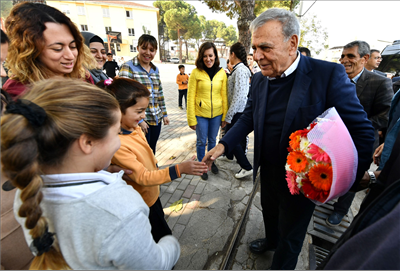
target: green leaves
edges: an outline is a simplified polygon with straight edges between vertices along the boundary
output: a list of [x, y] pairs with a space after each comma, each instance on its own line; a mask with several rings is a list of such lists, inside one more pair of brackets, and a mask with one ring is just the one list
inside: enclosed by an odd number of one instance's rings
[[328, 47], [327, 41], [328, 37], [327, 29], [322, 26], [321, 22], [316, 15], [311, 14], [301, 18], [300, 23], [301, 30], [299, 46], [302, 47], [307, 47], [309, 50], [317, 55], [324, 49], [327, 49]]
[[180, 211], [183, 207], [183, 199], [181, 199], [171, 204], [169, 208], [170, 208], [172, 213], [174, 211], [176, 212]]

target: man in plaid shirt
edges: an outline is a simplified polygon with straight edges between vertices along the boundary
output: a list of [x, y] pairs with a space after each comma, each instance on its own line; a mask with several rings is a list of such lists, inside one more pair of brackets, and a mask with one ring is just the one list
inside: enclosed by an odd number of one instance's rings
[[150, 98], [149, 105], [146, 110], [146, 115], [145, 120], [139, 123], [154, 154], [155, 154], [157, 141], [161, 131], [161, 121], [162, 119], [165, 125], [169, 125], [169, 120], [167, 114], [161, 81], [158, 68], [151, 62], [156, 54], [157, 46], [157, 40], [151, 35], [144, 34], [139, 39], [137, 49], [139, 53], [135, 58], [123, 64], [120, 69], [119, 76], [136, 80], [146, 86], [150, 92]]

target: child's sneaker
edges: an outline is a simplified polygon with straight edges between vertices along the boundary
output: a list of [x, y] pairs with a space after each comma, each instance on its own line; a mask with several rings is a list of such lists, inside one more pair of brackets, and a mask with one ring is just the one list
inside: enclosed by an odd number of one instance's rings
[[181, 106], [179, 106], [179, 109], [183, 110], [183, 107]]
[[249, 176], [253, 174], [253, 169], [252, 169], [248, 171], [244, 169], [242, 169], [237, 173], [235, 174], [235, 178], [239, 179], [241, 178], [245, 178], [243, 177]]

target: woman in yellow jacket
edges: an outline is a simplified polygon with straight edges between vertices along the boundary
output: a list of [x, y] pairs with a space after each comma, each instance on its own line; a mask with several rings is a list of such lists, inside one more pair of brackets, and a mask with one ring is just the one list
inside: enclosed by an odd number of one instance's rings
[[[219, 67], [219, 61], [216, 46], [210, 42], [205, 42], [200, 46], [198, 56], [195, 63], [197, 68], [192, 71], [189, 81], [187, 108], [187, 117], [190, 128], [196, 131], [197, 140], [196, 144], [198, 161], [202, 161], [205, 154], [205, 147], [208, 139], [208, 150], [211, 150], [216, 144], [216, 139], [220, 124], [222, 128], [226, 125], [225, 121], [225, 117], [228, 108], [227, 95], [227, 77], [225, 71]], [[214, 163], [210, 169], [214, 174], [218, 173], [218, 169]], [[200, 177], [204, 180], [208, 179], [207, 172]]]

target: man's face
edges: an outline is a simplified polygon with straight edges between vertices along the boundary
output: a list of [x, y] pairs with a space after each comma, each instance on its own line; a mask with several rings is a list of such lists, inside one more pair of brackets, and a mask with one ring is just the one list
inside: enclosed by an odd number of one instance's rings
[[370, 57], [367, 63], [367, 65], [373, 69], [377, 69], [379, 66], [382, 60], [381, 54], [378, 52], [373, 52]]
[[294, 35], [285, 42], [282, 30], [282, 24], [278, 21], [269, 21], [254, 31], [252, 36], [253, 58], [258, 64], [264, 76], [274, 77], [279, 76], [293, 63], [297, 55], [297, 50], [298, 36]]
[[358, 52], [358, 46], [353, 46], [355, 47], [344, 49], [343, 48], [342, 54], [340, 59], [340, 63], [345, 67], [345, 70], [348, 75], [349, 78], [351, 79], [361, 72], [363, 68], [369, 57], [369, 54], [366, 55], [362, 57], [361, 58]]

